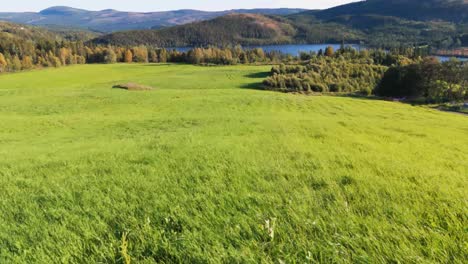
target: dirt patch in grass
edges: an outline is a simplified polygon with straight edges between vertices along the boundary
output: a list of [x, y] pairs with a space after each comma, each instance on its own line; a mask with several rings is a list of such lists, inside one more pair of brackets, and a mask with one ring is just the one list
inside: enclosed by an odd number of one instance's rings
[[135, 83], [128, 83], [124, 84], [118, 84], [113, 86], [113, 88], [120, 89], [122, 89], [130, 91], [150, 91], [155, 89], [154, 87], [143, 85]]

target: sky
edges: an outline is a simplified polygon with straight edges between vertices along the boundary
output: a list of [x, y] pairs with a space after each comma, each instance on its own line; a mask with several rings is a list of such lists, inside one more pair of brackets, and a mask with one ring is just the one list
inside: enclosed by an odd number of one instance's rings
[[32, 11], [36, 12], [51, 6], [67, 6], [91, 10], [115, 9], [123, 11], [139, 11], [143, 12], [172, 10], [183, 9], [193, 9], [215, 11], [222, 10], [246, 8], [278, 8], [283, 7], [294, 8], [317, 9], [322, 9], [347, 3], [357, 1], [355, 0], [162, 0], [71, 0], [6, 0], [0, 7], [0, 12], [17, 12]]

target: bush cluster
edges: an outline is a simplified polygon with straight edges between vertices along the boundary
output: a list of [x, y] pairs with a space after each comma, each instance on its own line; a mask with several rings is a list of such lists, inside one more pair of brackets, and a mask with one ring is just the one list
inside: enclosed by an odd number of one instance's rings
[[468, 64], [456, 60], [440, 63], [439, 61], [429, 58], [425, 58], [422, 62], [404, 66], [393, 66], [386, 72], [375, 92], [377, 95], [382, 96], [406, 98], [413, 100], [421, 99], [425, 102], [432, 103], [438, 103], [452, 101], [461, 101], [468, 100]]
[[271, 71], [272, 75], [264, 81], [264, 85], [269, 89], [287, 92], [358, 92], [370, 94], [377, 85], [387, 68], [386, 66], [370, 64], [355, 63], [342, 58], [316, 57], [304, 65], [287, 65], [274, 66]]

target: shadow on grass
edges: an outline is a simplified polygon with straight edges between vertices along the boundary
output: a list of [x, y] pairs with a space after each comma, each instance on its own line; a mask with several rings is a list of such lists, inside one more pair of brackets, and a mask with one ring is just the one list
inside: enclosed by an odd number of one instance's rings
[[[168, 66], [172, 66], [177, 64], [171, 63], [147, 63], [149, 64], [144, 64], [141, 66], [150, 67], [155, 67]], [[182, 64], [185, 65], [189, 65], [187, 64]]]
[[338, 97], [344, 97], [353, 99], [368, 100], [388, 101], [394, 101], [389, 99], [371, 95], [365, 95], [361, 93], [324, 93], [323, 95], [333, 96]]
[[245, 77], [250, 78], [256, 78], [254, 79], [260, 78], [264, 79], [270, 76], [270, 72], [255, 72], [257, 73], [252, 73], [245, 75]]
[[254, 79], [258, 79], [258, 81], [256, 82], [245, 84], [240, 86], [240, 88], [246, 89], [261, 90], [266, 90], [263, 84], [263, 80], [270, 76], [270, 72], [257, 72], [253, 73], [250, 73], [243, 76], [249, 78]]
[[246, 84], [239, 86], [240, 88], [245, 89], [261, 90], [265, 90], [265, 88], [262, 82], [257, 82], [253, 83]]

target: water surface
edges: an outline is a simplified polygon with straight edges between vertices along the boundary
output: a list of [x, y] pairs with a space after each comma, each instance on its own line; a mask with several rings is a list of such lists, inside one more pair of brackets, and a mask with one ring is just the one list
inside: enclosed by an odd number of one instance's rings
[[[298, 56], [302, 52], [310, 53], [311, 52], [319, 52], [320, 50], [324, 51], [329, 46], [333, 47], [336, 52], [341, 46], [341, 44], [286, 44], [282, 45], [268, 45], [246, 46], [242, 48], [247, 49], [262, 48], [266, 52], [277, 51], [287, 55]], [[362, 45], [356, 44], [346, 44], [346, 46], [350, 46], [357, 50], [366, 49], [366, 47]], [[193, 48], [191, 47], [179, 47], [175, 49], [181, 52], [186, 52]], [[448, 56], [435, 56], [442, 62], [447, 61], [452, 57]], [[456, 57], [458, 59], [464, 61], [468, 61], [468, 58]]]

